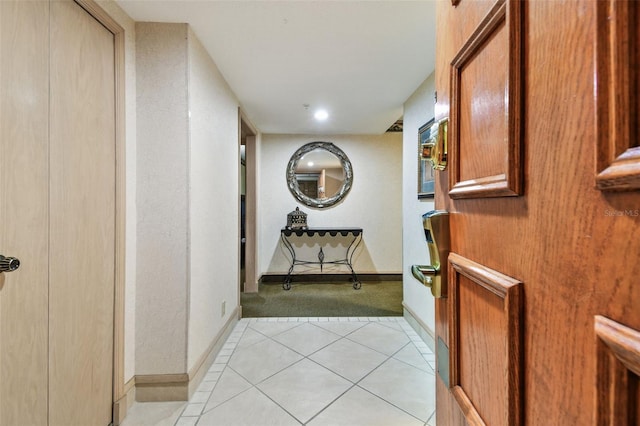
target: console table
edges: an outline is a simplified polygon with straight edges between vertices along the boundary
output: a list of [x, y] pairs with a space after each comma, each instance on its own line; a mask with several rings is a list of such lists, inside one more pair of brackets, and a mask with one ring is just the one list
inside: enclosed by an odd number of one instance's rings
[[[361, 289], [361, 283], [356, 274], [353, 268], [352, 261], [355, 251], [362, 241], [363, 228], [317, 228], [295, 229], [289, 229], [285, 227], [281, 229], [281, 241], [288, 251], [291, 257], [290, 267], [283, 283], [283, 289], [288, 290], [291, 288], [292, 275], [295, 265], [320, 265], [321, 272], [325, 264], [330, 264], [345, 265], [349, 267], [352, 277], [353, 289]], [[302, 260], [297, 258], [294, 246], [290, 241], [290, 237], [295, 236], [300, 237], [305, 236], [312, 237], [316, 235], [323, 236], [327, 234], [333, 237], [340, 235], [344, 237], [351, 236], [353, 237], [346, 250], [344, 258], [326, 261], [322, 246], [317, 256], [318, 260]]]

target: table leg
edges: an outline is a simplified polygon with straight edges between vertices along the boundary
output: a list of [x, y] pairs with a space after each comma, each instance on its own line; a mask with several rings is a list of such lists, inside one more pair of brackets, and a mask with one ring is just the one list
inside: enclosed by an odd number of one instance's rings
[[291, 263], [287, 275], [284, 280], [282, 285], [284, 290], [290, 290], [291, 288], [292, 275], [296, 261], [295, 250], [293, 246], [289, 241], [284, 234], [281, 234], [281, 239], [284, 245], [287, 249], [291, 257]]
[[362, 284], [354, 270], [352, 264], [353, 257], [356, 250], [360, 244], [362, 240], [362, 234], [358, 234], [360, 235], [355, 236], [351, 243], [347, 249], [346, 258], [346, 262], [351, 272], [352, 276], [353, 288], [357, 290], [361, 288]]

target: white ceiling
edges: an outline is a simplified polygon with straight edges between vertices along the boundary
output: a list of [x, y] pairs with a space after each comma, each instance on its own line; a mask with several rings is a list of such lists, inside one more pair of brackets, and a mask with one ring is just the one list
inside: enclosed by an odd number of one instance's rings
[[[115, 0], [135, 21], [188, 23], [214, 60], [252, 122], [263, 133], [327, 134], [380, 134], [402, 116], [402, 104], [435, 68], [435, 2], [431, 0], [366, 0], [362, 1], [342, 0], [253, 1], [187, 0]], [[318, 122], [312, 117], [316, 108], [324, 108], [331, 114], [325, 122]]]

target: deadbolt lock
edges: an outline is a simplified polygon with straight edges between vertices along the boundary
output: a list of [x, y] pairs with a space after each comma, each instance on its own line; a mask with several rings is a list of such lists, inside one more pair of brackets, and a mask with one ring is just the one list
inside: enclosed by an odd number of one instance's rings
[[446, 169], [448, 152], [448, 141], [447, 137], [448, 125], [448, 119], [446, 118], [432, 125], [429, 130], [429, 136], [426, 142], [422, 146], [422, 157], [431, 163], [433, 169], [442, 171]]

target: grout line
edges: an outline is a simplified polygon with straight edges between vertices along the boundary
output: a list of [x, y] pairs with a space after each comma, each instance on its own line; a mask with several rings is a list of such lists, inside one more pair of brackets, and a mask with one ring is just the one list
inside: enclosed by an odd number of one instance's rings
[[309, 419], [305, 424], [307, 424], [317, 417], [331, 406], [355, 387], [358, 386], [354, 383], [352, 383], [352, 385], [342, 393], [335, 398], [325, 406], [317, 413], [310, 418]]
[[295, 416], [290, 412], [279, 404], [277, 401], [273, 400], [270, 396], [263, 392], [262, 391], [261, 389], [254, 385], [253, 387], [264, 396], [271, 401], [285, 412], [290, 415], [293, 419], [302, 425], [306, 424], [305, 423], [301, 421]]
[[383, 401], [397, 409], [414, 418], [422, 422], [426, 423], [427, 422], [419, 418], [393, 403], [392, 402], [385, 399], [363, 387], [358, 384], [359, 385], [355, 385], [362, 390]]
[[[436, 410], [434, 410], [432, 414], [429, 417], [425, 423], [426, 426], [428, 424], [432, 421], [431, 420], [436, 418]], [[434, 424], [435, 426], [435, 421]]]

